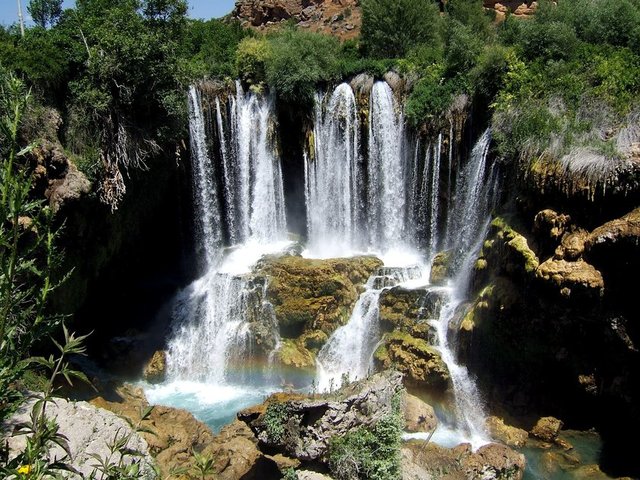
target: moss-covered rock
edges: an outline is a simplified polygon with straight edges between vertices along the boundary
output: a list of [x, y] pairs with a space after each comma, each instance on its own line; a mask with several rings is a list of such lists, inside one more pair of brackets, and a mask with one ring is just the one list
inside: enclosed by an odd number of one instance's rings
[[426, 341], [403, 332], [395, 331], [385, 336], [374, 355], [374, 359], [378, 366], [383, 369], [394, 368], [405, 374], [405, 383], [443, 390], [448, 387], [450, 378], [448, 369], [439, 352]]
[[439, 253], [435, 256], [432, 262], [430, 276], [430, 283], [434, 285], [440, 285], [444, 284], [447, 278], [450, 274], [451, 258], [451, 251], [447, 250]]
[[276, 358], [282, 365], [299, 369], [307, 369], [312, 370], [315, 366], [315, 357], [301, 342], [294, 340], [284, 339], [281, 344], [276, 354]]
[[328, 260], [308, 259], [297, 256], [283, 256], [279, 257], [267, 257], [260, 262], [255, 271], [255, 275], [268, 278], [267, 298], [274, 307], [281, 334], [287, 338], [297, 338], [305, 332], [314, 331], [321, 331], [328, 335], [346, 322], [367, 280], [384, 262], [370, 256]]

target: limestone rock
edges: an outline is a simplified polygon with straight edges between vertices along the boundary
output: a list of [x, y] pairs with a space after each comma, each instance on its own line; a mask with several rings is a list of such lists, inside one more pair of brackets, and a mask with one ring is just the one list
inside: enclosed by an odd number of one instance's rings
[[433, 443], [427, 443], [423, 441], [411, 441], [405, 443], [402, 448], [402, 480], [474, 480], [481, 479], [486, 480], [511, 479], [518, 480], [523, 478], [525, 466], [525, 456], [503, 445], [491, 444], [483, 446], [477, 452], [473, 453], [469, 444], [463, 444], [451, 449], [446, 448]]
[[292, 396], [269, 398], [265, 404], [238, 413], [238, 418], [247, 424], [254, 433], [259, 442], [270, 450], [304, 461], [323, 460], [327, 454], [331, 438], [343, 435], [356, 428], [373, 426], [383, 418], [392, 413], [392, 399], [402, 391], [402, 376], [397, 372], [387, 371], [347, 386], [332, 394], [310, 398]]
[[332, 478], [330, 477], [316, 472], [303, 470], [299, 470], [297, 471], [296, 471], [298, 478], [298, 480], [332, 480]]
[[153, 355], [151, 359], [144, 368], [143, 377], [146, 381], [152, 384], [162, 383], [166, 378], [166, 351], [156, 351]]
[[281, 27], [285, 21], [295, 21], [298, 26], [306, 28], [312, 31], [335, 35], [342, 39], [350, 39], [355, 38], [359, 35], [362, 18], [359, 0], [237, 0], [235, 8], [231, 15], [244, 25], [259, 30], [272, 31]]
[[434, 285], [440, 285], [444, 284], [447, 278], [450, 274], [451, 258], [451, 250], [447, 251], [439, 252], [434, 258], [432, 262], [430, 276], [430, 283]]
[[531, 431], [531, 435], [544, 441], [551, 443], [555, 442], [563, 425], [562, 421], [553, 417], [541, 417]]
[[276, 354], [276, 358], [282, 365], [299, 369], [307, 369], [312, 370], [315, 366], [315, 356], [297, 341], [293, 340], [283, 339], [280, 348]]
[[585, 250], [585, 245], [589, 233], [581, 229], [575, 231], [564, 235], [560, 245], [556, 250], [555, 256], [557, 259], [576, 260], [581, 257]]
[[386, 336], [373, 356], [378, 366], [385, 369], [390, 368], [396, 368], [405, 375], [405, 381], [410, 384], [441, 389], [447, 389], [450, 379], [448, 369], [439, 352], [428, 344], [425, 340], [417, 338], [405, 333], [396, 331]]
[[328, 335], [348, 321], [351, 312], [367, 279], [382, 265], [382, 261], [374, 257], [361, 257], [323, 260], [307, 259], [297, 256], [282, 256], [278, 257], [267, 257], [258, 264], [254, 272], [256, 279], [262, 277], [268, 279], [267, 298], [274, 307], [275, 313], [281, 332], [285, 338], [296, 338], [308, 331], [321, 331]]
[[564, 260], [549, 259], [540, 265], [536, 272], [536, 277], [541, 280], [557, 288], [563, 296], [568, 297], [577, 292], [585, 292], [590, 295], [599, 297], [603, 294], [604, 288], [604, 281], [601, 273], [588, 263], [582, 260], [571, 262]]
[[487, 418], [486, 425], [488, 432], [492, 438], [508, 446], [513, 447], [520, 448], [524, 446], [528, 437], [528, 433], [524, 430], [514, 427], [505, 424], [502, 419], [494, 416]]
[[[116, 439], [129, 437], [127, 448], [140, 453], [139, 457], [125, 456], [123, 460], [126, 465], [138, 460], [141, 464], [142, 479], [149, 480], [158, 478], [152, 466], [156, 463], [151, 456], [147, 442], [122, 419], [113, 413], [85, 402], [74, 402], [63, 399], [57, 399], [47, 404], [47, 419], [55, 420], [59, 427], [59, 433], [67, 438], [71, 457], [69, 464], [81, 473], [84, 479], [94, 472], [96, 461], [92, 454], [102, 459], [111, 457], [109, 446]], [[15, 426], [30, 421], [30, 416], [35, 400], [33, 399], [24, 403], [17, 412], [1, 425], [2, 439], [7, 441], [11, 456], [23, 450], [26, 444], [26, 436], [10, 436]], [[49, 459], [61, 458], [66, 454], [62, 448], [56, 446], [49, 451]], [[117, 454], [112, 457], [112, 462], [118, 462], [121, 458]], [[73, 480], [81, 478], [76, 475], [70, 475]]]
[[562, 214], [550, 209], [545, 209], [536, 214], [534, 221], [534, 231], [539, 235], [544, 236], [556, 241], [561, 239], [570, 224], [571, 220], [570, 216]]
[[513, 480], [522, 479], [524, 475], [525, 465], [525, 458], [523, 454], [514, 451], [506, 446], [497, 444], [488, 444], [479, 448], [477, 452], [466, 457], [462, 462], [462, 467], [466, 474], [467, 478], [482, 478], [483, 480], [508, 478]]
[[379, 303], [380, 308], [379, 312], [381, 324], [388, 330], [398, 330], [433, 343], [436, 335], [435, 330], [428, 322], [439, 310], [445, 296], [440, 292], [421, 289], [408, 289], [401, 287], [396, 287], [384, 290], [380, 296]]
[[592, 231], [588, 236], [584, 247], [591, 253], [605, 257], [610, 253], [614, 247], [619, 248], [620, 246], [631, 247], [637, 253], [640, 243], [640, 207], [622, 217], [608, 222]]
[[405, 421], [405, 430], [410, 433], [425, 432], [429, 433], [434, 431], [437, 426], [437, 420], [434, 409], [429, 405], [417, 397], [405, 392], [403, 396], [403, 409]]

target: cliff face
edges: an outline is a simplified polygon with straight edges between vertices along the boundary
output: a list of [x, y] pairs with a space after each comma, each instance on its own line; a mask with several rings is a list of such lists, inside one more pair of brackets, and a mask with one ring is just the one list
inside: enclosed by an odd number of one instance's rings
[[243, 26], [251, 27], [264, 31], [268, 31], [278, 27], [282, 22], [292, 22], [300, 28], [308, 29], [309, 31], [335, 35], [342, 39], [354, 39], [360, 34], [361, 18], [360, 0], [238, 0], [232, 16], [240, 21]]
[[[358, 38], [362, 21], [360, 0], [237, 0], [232, 17], [239, 20], [243, 26], [263, 31], [268, 31], [278, 28], [283, 22], [292, 22], [299, 27], [314, 32], [334, 35], [344, 40]], [[532, 15], [537, 7], [537, 2], [529, 0], [484, 0], [484, 7], [496, 11], [496, 20], [503, 20], [508, 13], [518, 16], [527, 16]], [[444, 4], [447, 0], [441, 0], [440, 4]]]

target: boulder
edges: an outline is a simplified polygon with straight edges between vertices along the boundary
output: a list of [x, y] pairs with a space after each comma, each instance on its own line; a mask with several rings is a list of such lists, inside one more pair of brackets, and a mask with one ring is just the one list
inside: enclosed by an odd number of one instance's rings
[[406, 432], [415, 433], [423, 432], [430, 433], [436, 430], [437, 424], [437, 418], [434, 409], [428, 404], [415, 396], [405, 392], [403, 396], [402, 406], [405, 420], [405, 428]]
[[549, 259], [541, 264], [536, 271], [536, 277], [557, 290], [563, 296], [568, 297], [576, 293], [585, 293], [590, 296], [595, 297], [601, 297], [604, 292], [604, 281], [601, 273], [594, 267], [588, 263], [582, 260], [571, 262], [564, 260]]
[[293, 395], [284, 396], [281, 394], [270, 397], [264, 404], [238, 413], [238, 418], [249, 426], [262, 446], [272, 452], [280, 453], [304, 461], [323, 461], [326, 457], [331, 439], [343, 435], [359, 427], [370, 427], [393, 413], [393, 398], [402, 391], [402, 375], [397, 372], [387, 371], [349, 385], [332, 394], [309, 398]]
[[559, 241], [567, 230], [571, 223], [571, 217], [568, 215], [562, 214], [550, 209], [539, 211], [535, 216], [534, 221], [534, 232], [538, 235], [551, 240], [555, 242]]
[[553, 417], [541, 417], [531, 431], [531, 435], [543, 441], [551, 443], [555, 442], [563, 425], [562, 421]]
[[450, 250], [447, 251], [439, 252], [434, 258], [432, 262], [430, 276], [430, 283], [434, 285], [443, 285], [450, 274], [450, 269], [452, 256]]
[[152, 384], [156, 384], [164, 382], [166, 378], [166, 371], [167, 367], [166, 356], [166, 351], [156, 351], [144, 368], [143, 375], [144, 380]]
[[618, 244], [625, 243], [635, 246], [637, 248], [640, 243], [640, 207], [620, 218], [610, 221], [595, 229], [588, 235], [585, 245], [586, 249], [590, 251], [610, 248]]
[[283, 339], [281, 343], [280, 347], [276, 353], [276, 358], [283, 366], [292, 367], [298, 369], [306, 369], [311, 370], [315, 368], [315, 356], [297, 341], [293, 340]]
[[579, 260], [585, 251], [585, 244], [588, 238], [588, 232], [582, 229], [578, 229], [563, 236], [560, 246], [556, 249], [555, 256], [556, 259], [563, 259], [571, 261]]
[[299, 470], [295, 472], [297, 473], [298, 480], [332, 480], [332, 478], [326, 475], [321, 474], [316, 472], [304, 470]]
[[408, 333], [418, 338], [422, 338], [430, 343], [434, 343], [436, 335], [435, 328], [427, 321], [436, 316], [444, 300], [444, 294], [438, 291], [419, 289], [408, 289], [401, 287], [395, 287], [383, 291], [380, 296], [379, 303], [380, 308], [379, 313], [381, 323], [386, 330], [397, 330]]
[[[141, 479], [148, 480], [157, 478], [154, 468], [155, 462], [151, 456], [149, 446], [143, 437], [135, 432], [127, 422], [113, 413], [85, 402], [75, 402], [59, 398], [47, 404], [46, 409], [47, 418], [56, 422], [59, 428], [58, 432], [66, 437], [70, 456], [67, 463], [78, 471], [82, 476], [70, 475], [70, 479], [88, 478], [93, 472], [100, 474], [95, 468], [97, 461], [94, 455], [101, 459], [111, 459], [111, 463], [118, 463], [121, 459], [125, 465], [140, 461], [141, 467]], [[2, 443], [7, 442], [10, 458], [22, 451], [26, 445], [26, 435], [10, 436], [14, 429], [18, 425], [30, 422], [30, 416], [36, 400], [31, 399], [21, 405], [16, 413], [0, 425]], [[116, 439], [127, 439], [126, 447], [137, 455], [125, 455], [121, 457], [119, 453], [111, 454], [110, 447]], [[61, 459], [65, 456], [65, 451], [56, 444], [50, 450], [48, 455], [50, 460]]]
[[469, 444], [460, 445], [454, 448], [446, 448], [433, 443], [427, 443], [423, 441], [414, 440], [405, 443], [402, 448], [402, 480], [475, 480], [479, 479], [486, 480], [511, 479], [518, 480], [523, 478], [525, 466], [525, 456], [503, 445], [489, 444], [482, 447], [474, 453]]
[[267, 300], [273, 305], [281, 333], [286, 338], [296, 338], [309, 331], [322, 331], [328, 336], [340, 326], [347, 322], [366, 281], [383, 264], [378, 258], [366, 256], [350, 258], [321, 260], [315, 259], [307, 259], [297, 256], [288, 255], [278, 257], [270, 256], [260, 261], [254, 270], [255, 282], [263, 278], [268, 279]]
[[506, 445], [511, 447], [520, 448], [524, 446], [528, 438], [528, 434], [525, 430], [506, 425], [502, 419], [494, 416], [487, 417], [486, 427], [489, 434], [493, 439], [505, 444]]
[[447, 388], [450, 380], [448, 368], [442, 358], [440, 352], [430, 345], [425, 340], [397, 331], [387, 334], [373, 356], [378, 367], [385, 369], [396, 368], [405, 375], [405, 382], [412, 385], [439, 389], [443, 390]]

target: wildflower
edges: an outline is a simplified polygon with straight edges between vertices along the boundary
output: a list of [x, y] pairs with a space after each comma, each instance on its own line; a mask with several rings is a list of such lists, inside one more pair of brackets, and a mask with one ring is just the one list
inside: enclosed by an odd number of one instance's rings
[[29, 474], [31, 470], [31, 465], [22, 465], [24, 466], [20, 466], [17, 470], [17, 473], [22, 474]]

